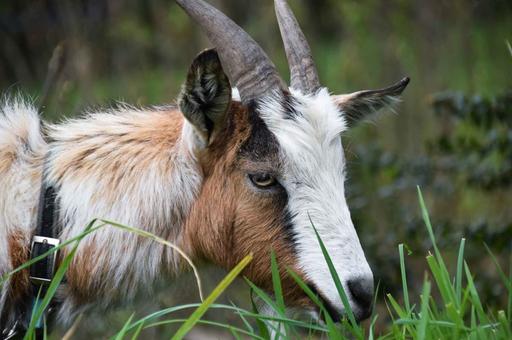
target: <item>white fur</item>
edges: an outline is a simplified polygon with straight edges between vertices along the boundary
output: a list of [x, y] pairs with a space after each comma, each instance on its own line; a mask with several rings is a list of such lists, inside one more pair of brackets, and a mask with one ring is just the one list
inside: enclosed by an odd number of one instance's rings
[[317, 288], [341, 313], [344, 309], [317, 240], [310, 218], [326, 246], [350, 300], [352, 309], [356, 311], [358, 307], [350, 295], [347, 285], [347, 280], [359, 277], [372, 280], [372, 273], [365, 257], [351, 219], [344, 191], [345, 169], [345, 160], [340, 135], [346, 128], [343, 116], [325, 88], [312, 95], [304, 95], [292, 89], [291, 92], [297, 102], [295, 109], [299, 114], [292, 119], [287, 118], [279, 98], [275, 95], [260, 102], [260, 113], [271, 132], [277, 137], [282, 153], [284, 168], [279, 179], [288, 192], [289, 197], [288, 208], [294, 216], [293, 224], [299, 264], [306, 276]]
[[233, 87], [232, 90], [232, 100], [234, 101], [236, 101], [240, 102], [241, 100], [240, 93], [239, 95], [239, 90], [235, 87]]
[[[14, 232], [29, 234], [35, 224], [36, 214], [36, 208], [38, 203], [41, 156], [47, 151], [47, 145], [41, 136], [39, 119], [37, 111], [33, 106], [20, 98], [4, 99], [0, 109], [0, 154], [11, 153], [14, 157], [11, 165], [0, 174], [0, 276], [13, 269], [9, 258], [8, 235]], [[0, 311], [5, 301], [9, 280], [0, 288]], [[7, 161], [7, 157], [2, 160]]]

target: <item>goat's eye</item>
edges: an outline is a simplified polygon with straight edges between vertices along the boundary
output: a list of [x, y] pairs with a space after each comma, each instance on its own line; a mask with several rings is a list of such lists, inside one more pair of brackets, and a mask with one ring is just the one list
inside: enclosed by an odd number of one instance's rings
[[268, 188], [275, 185], [277, 181], [275, 177], [267, 173], [264, 173], [260, 174], [249, 174], [249, 178], [254, 185], [260, 188]]

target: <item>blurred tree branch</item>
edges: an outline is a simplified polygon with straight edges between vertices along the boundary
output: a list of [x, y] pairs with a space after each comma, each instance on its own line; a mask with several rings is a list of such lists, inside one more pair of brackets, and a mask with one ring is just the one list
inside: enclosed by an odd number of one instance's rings
[[46, 107], [59, 79], [65, 64], [66, 60], [66, 45], [65, 41], [61, 41], [54, 49], [52, 55], [48, 63], [48, 69], [44, 83], [42, 89], [41, 95], [39, 101], [39, 111]]

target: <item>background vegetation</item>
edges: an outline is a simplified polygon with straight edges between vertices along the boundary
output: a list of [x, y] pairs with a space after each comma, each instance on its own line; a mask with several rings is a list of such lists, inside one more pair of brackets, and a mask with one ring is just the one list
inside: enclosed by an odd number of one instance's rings
[[[311, 44], [323, 83], [332, 91], [338, 93], [384, 86], [408, 75], [412, 80], [395, 114], [382, 115], [372, 124], [363, 124], [343, 137], [349, 162], [348, 201], [368, 259], [380, 284], [380, 291], [398, 296], [402, 288], [397, 243], [405, 242], [411, 295], [419, 296], [426, 267], [425, 257], [431, 245], [418, 208], [415, 186], [421, 184], [432, 217], [439, 247], [444, 250], [447, 262], [455, 265], [460, 237], [466, 237], [466, 258], [472, 269], [483, 303], [494, 309], [506, 308], [505, 290], [489, 257], [484, 255], [484, 241], [507, 269], [511, 263], [512, 235], [512, 50], [505, 41], [512, 41], [512, 4], [508, 1], [435, 0], [423, 1], [289, 0]], [[12, 92], [22, 90], [42, 100], [43, 117], [53, 121], [80, 114], [84, 109], [111, 105], [119, 100], [138, 105], [162, 104], [174, 101], [192, 56], [209, 45], [205, 36], [172, 1], [155, 0], [67, 1], [18, 1], [0, 1], [0, 89]], [[249, 32], [266, 50], [286, 79], [288, 71], [271, 1], [211, 0], [215, 4]], [[198, 300], [195, 289], [176, 300], [174, 292], [185, 292], [194, 278], [190, 277], [180, 281], [176, 287], [162, 290], [152, 303], [142, 302], [137, 309], [141, 315], [159, 307]], [[80, 332], [84, 337], [110, 334], [109, 329], [119, 329], [126, 320], [126, 312], [120, 311], [109, 316], [84, 320]], [[248, 297], [245, 285], [238, 283], [223, 299], [247, 306]], [[375, 326], [377, 332], [388, 326], [386, 307], [381, 293], [377, 310], [381, 316]], [[64, 61], [55, 79], [48, 79], [48, 63], [53, 56]], [[226, 274], [213, 269], [207, 269], [201, 275], [214, 284]], [[211, 319], [225, 321], [229, 316], [214, 312], [206, 315]], [[55, 83], [50, 93], [47, 82]]]

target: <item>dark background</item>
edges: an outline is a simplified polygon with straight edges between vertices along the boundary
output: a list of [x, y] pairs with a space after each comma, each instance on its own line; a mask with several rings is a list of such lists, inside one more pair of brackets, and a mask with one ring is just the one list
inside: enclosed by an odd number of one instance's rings
[[[512, 3], [508, 1], [433, 0], [429, 1], [289, 0], [311, 44], [322, 82], [335, 94], [388, 85], [406, 75], [412, 79], [395, 114], [387, 113], [349, 132], [343, 138], [348, 160], [348, 202], [365, 251], [380, 284], [379, 323], [384, 328], [387, 313], [382, 292], [390, 292], [399, 297], [401, 290], [397, 245], [404, 242], [411, 253], [406, 258], [410, 283], [414, 294], [420, 287], [425, 271], [425, 257], [431, 245], [420, 216], [415, 185], [422, 187], [438, 239], [450, 265], [454, 265], [460, 238], [467, 237], [466, 257], [476, 278], [485, 305], [495, 309], [504, 307], [504, 291], [484, 247], [484, 241], [500, 259], [505, 268], [510, 267], [512, 244], [512, 49], [506, 45], [512, 38]], [[148, 1], [121, 0], [43, 1], [5, 0], [0, 3], [0, 89], [9, 93], [23, 92], [33, 98], [47, 120], [55, 121], [78, 115], [85, 109], [108, 106], [118, 101], [139, 105], [170, 103], [174, 101], [190, 61], [201, 50], [210, 46], [205, 36], [173, 1], [152, 0]], [[271, 0], [258, 1], [212, 0], [213, 4], [230, 16], [256, 39], [273, 59], [286, 80], [288, 71]], [[117, 312], [107, 319], [94, 318], [82, 324], [82, 332], [98, 335], [112, 334], [119, 329], [134, 307], [126, 307], [127, 312]], [[138, 314], [189, 300], [198, 301], [192, 290], [179, 299], [169, 298], [182, 288], [195, 286], [189, 277], [170, 290], [160, 294], [160, 304], [141, 307]], [[239, 283], [225, 299], [247, 304], [245, 291]], [[203, 273], [212, 284], [220, 280], [222, 273], [209, 269]], [[209, 315], [224, 321], [229, 316]]]

